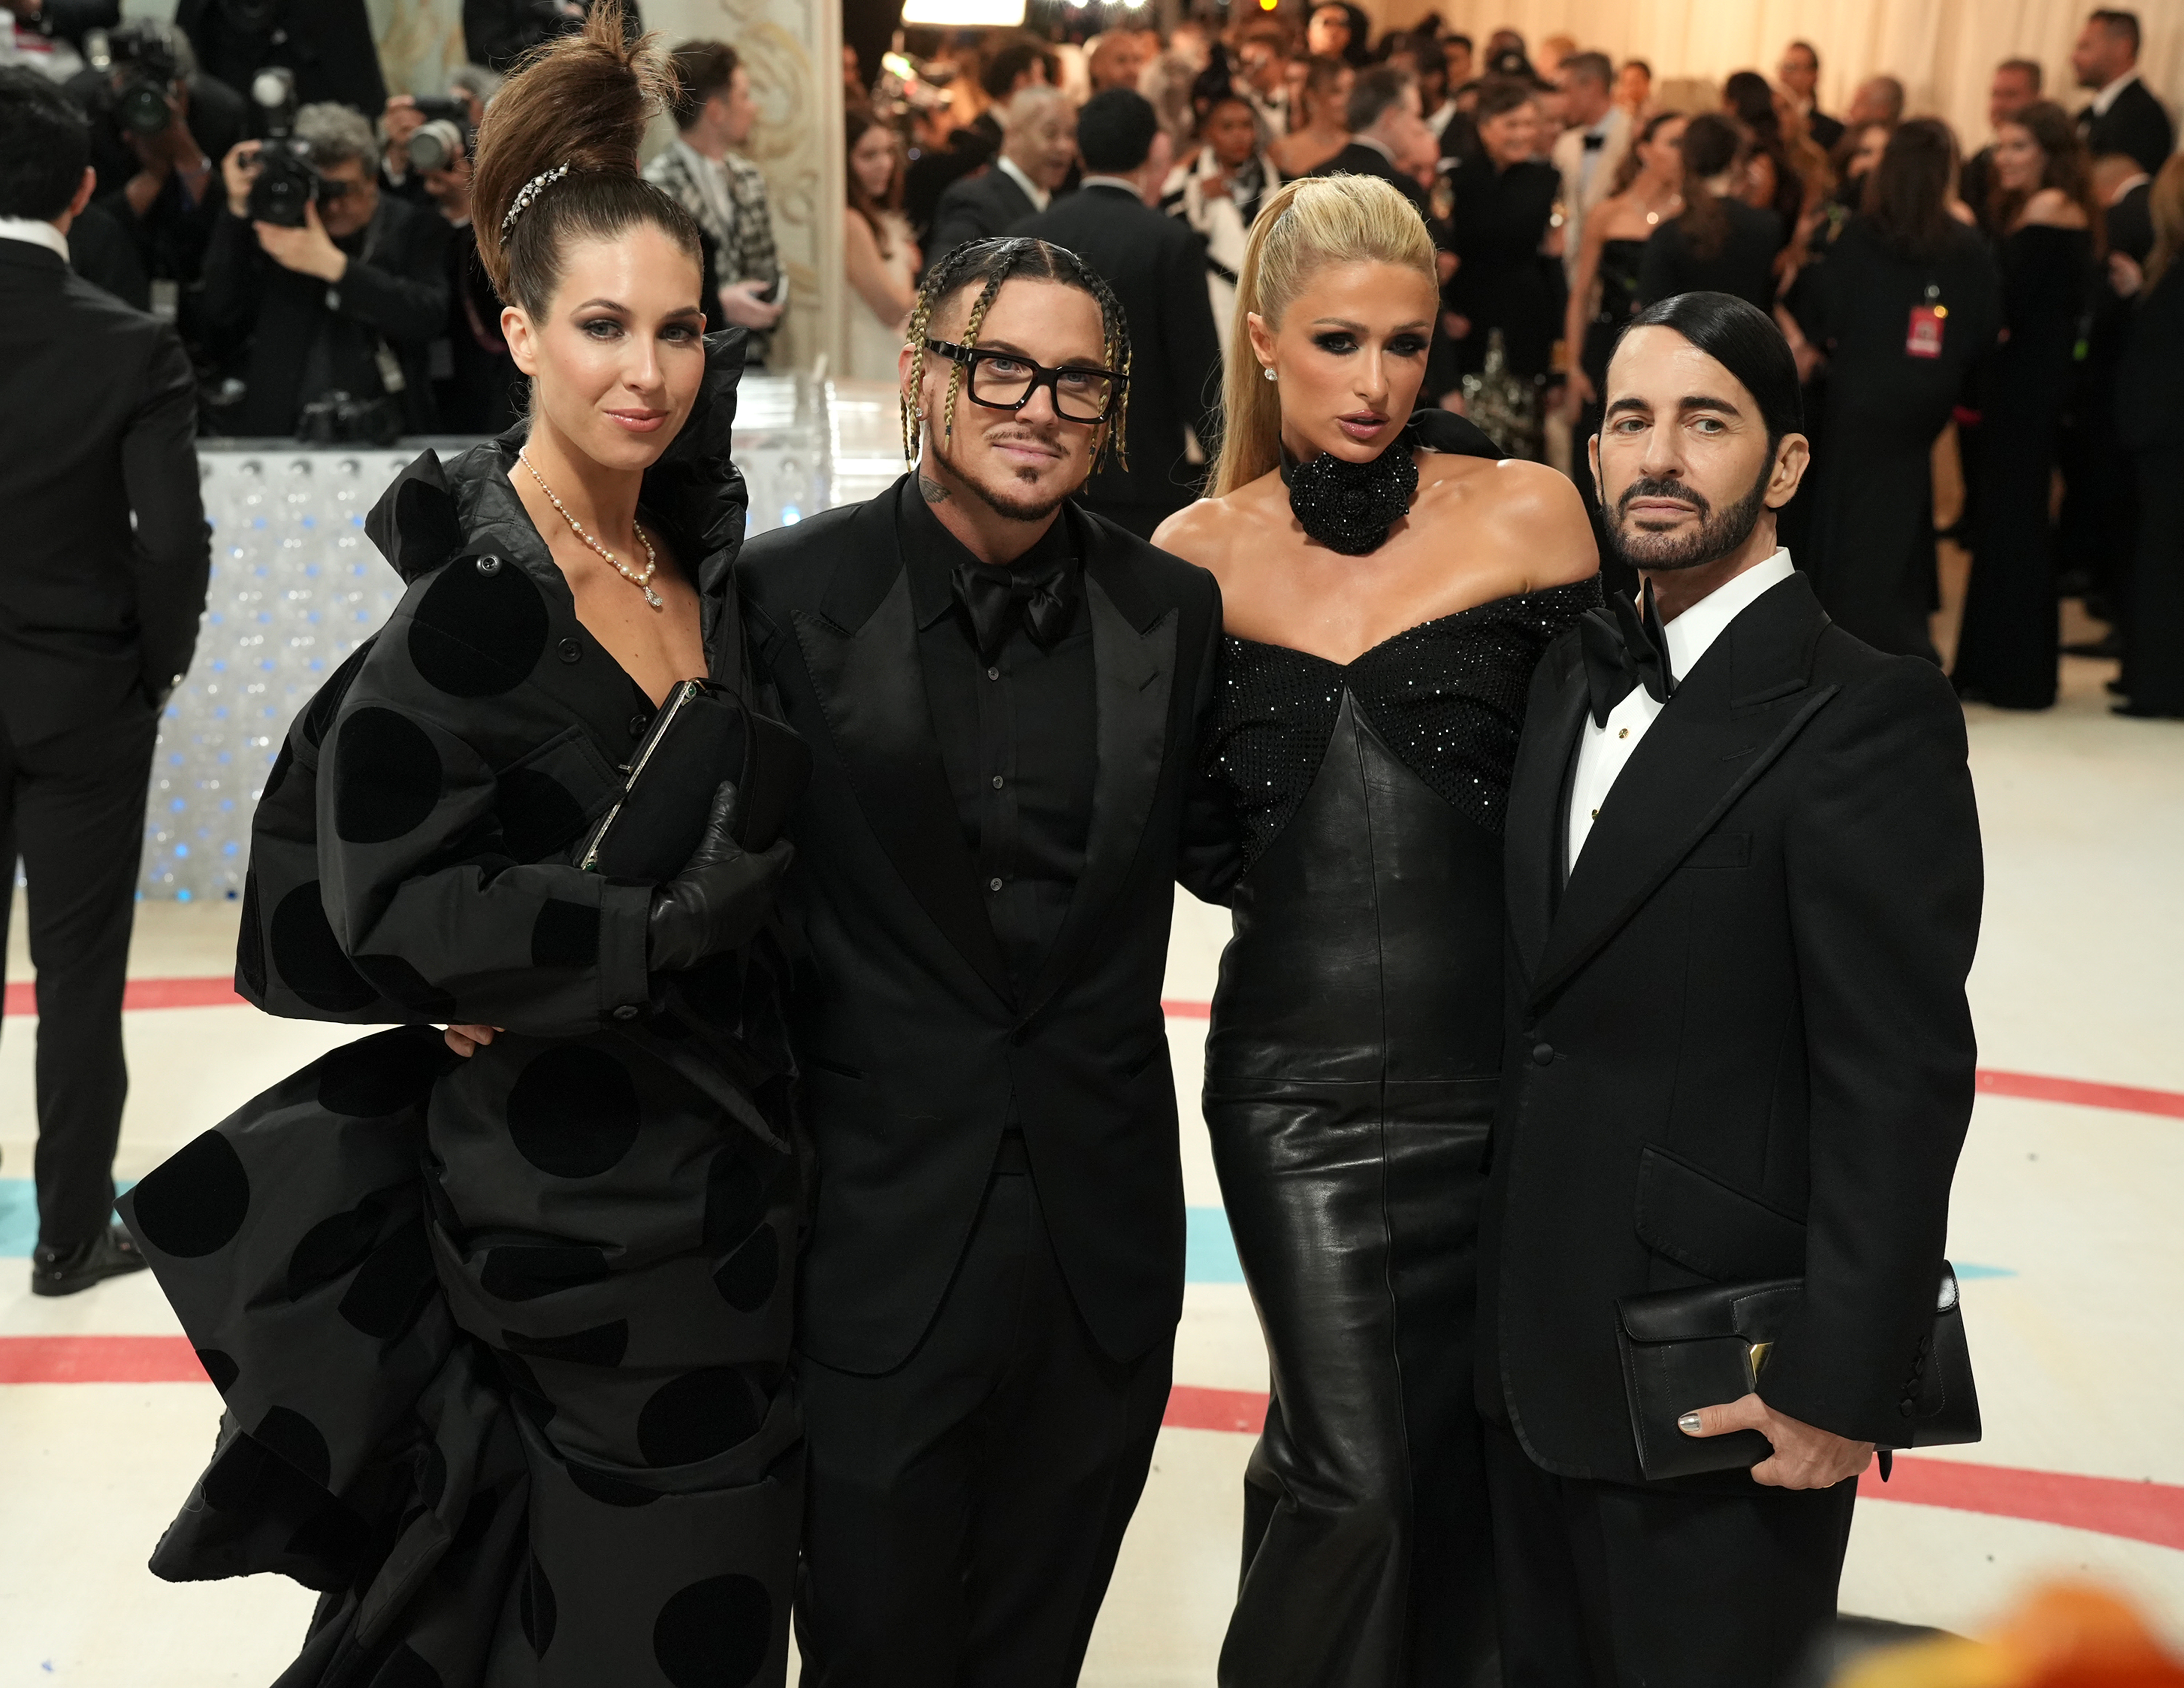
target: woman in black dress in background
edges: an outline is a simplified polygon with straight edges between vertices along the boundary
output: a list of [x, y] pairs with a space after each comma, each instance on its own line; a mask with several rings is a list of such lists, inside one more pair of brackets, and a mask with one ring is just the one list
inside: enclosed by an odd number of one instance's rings
[[1219, 1671], [1227, 1688], [1468, 1688], [1492, 1673], [1491, 1555], [1471, 1360], [1476, 1224], [1502, 1047], [1502, 808], [1530, 673], [1545, 646], [1598, 597], [1591, 534], [1570, 483], [1542, 466], [1499, 461], [1478, 429], [1442, 411], [1416, 411], [1437, 299], [1427, 230], [1399, 193], [1374, 179], [1293, 182], [1261, 210], [1242, 270], [1214, 495], [1169, 518], [1156, 541], [1219, 577], [1228, 635], [1210, 758], [1240, 813], [1245, 860], [1208, 1037], [1205, 1109], [1228, 1215], [1273, 1359], [1272, 1404], [1246, 1475], [1244, 1573]]
[[[1678, 112], [1663, 112], [1647, 120], [1619, 166], [1613, 193], [1587, 213], [1572, 279], [1563, 330], [1565, 344], [1580, 348], [1577, 367], [1570, 372], [1565, 400], [1580, 461], [1585, 441], [1598, 432], [1602, 420], [1601, 388], [1615, 338], [1636, 310], [1638, 278], [1647, 243], [1663, 222], [1682, 211], [1680, 140], [1686, 120]], [[1597, 523], [1597, 494], [1591, 473], [1580, 471], [1575, 477], [1581, 497]], [[1610, 583], [1635, 590], [1635, 573], [1627, 583]]]
[[[786, 964], [768, 929], [786, 849], [744, 852], [719, 796], [702, 850], [661, 885], [588, 871], [575, 859], [588, 830], [614, 806], [659, 703], [688, 677], [747, 687], [732, 572], [744, 529], [744, 483], [728, 457], [743, 337], [702, 338], [699, 231], [685, 210], [638, 176], [638, 147], [666, 78], [610, 3], [509, 80], [481, 131], [475, 186], [481, 245], [532, 400], [526, 423], [445, 465], [428, 451], [388, 489], [367, 529], [410, 584], [390, 622], [322, 690], [293, 728], [255, 816], [237, 987], [275, 1014], [395, 1026], [298, 1072], [183, 1149], [125, 1197], [131, 1225], [226, 1406], [212, 1463], [153, 1558], [156, 1573], [177, 1580], [278, 1572], [320, 1593], [286, 1688], [484, 1684], [577, 1688], [781, 1684], [801, 1508], [802, 1424], [787, 1370], [800, 1188], [777, 997]], [[725, 765], [749, 815], [794, 794]], [[451, 1054], [435, 1023], [471, 1025]]]
[[1739, 198], [1743, 138], [1733, 121], [1709, 112], [1690, 119], [1681, 137], [1683, 212], [1647, 241], [1641, 268], [1636, 301], [1641, 307], [1689, 291], [1722, 291], [1746, 299], [1763, 311], [1771, 311], [1776, 296], [1775, 257], [1790, 238], [1790, 229], [1773, 210], [1754, 209]]
[[1976, 231], [1954, 220], [1947, 208], [1956, 164], [1955, 141], [1945, 124], [1925, 118], [1897, 129], [1875, 171], [1864, 204], [1820, 257], [1802, 271], [1787, 301], [1806, 337], [1827, 359], [1826, 409], [1820, 431], [1830, 449], [1814, 454], [1808, 535], [1797, 559], [1831, 617], [1855, 636], [1886, 652], [1938, 660], [1926, 623], [1938, 601], [1931, 506], [1930, 450], [1963, 392], [1969, 372], [1992, 349], [2000, 325], [1999, 284], [1993, 261]]
[[2133, 289], [2137, 295], [2117, 394], [2119, 433], [2136, 460], [2139, 495], [2138, 528], [2132, 567], [2118, 714], [2148, 717], [2184, 718], [2184, 155], [2165, 164], [2148, 195], [2154, 243]]
[[1963, 697], [2004, 707], [2036, 709], [2053, 706], [2058, 685], [2059, 624], [2049, 501], [2061, 425], [2072, 386], [2073, 360], [2092, 284], [2102, 228], [2086, 149], [2068, 113], [2044, 100], [2026, 108], [1997, 131], [1991, 224], [1997, 230], [2007, 335], [1982, 385], [1980, 488], [1971, 573], [1952, 675]]

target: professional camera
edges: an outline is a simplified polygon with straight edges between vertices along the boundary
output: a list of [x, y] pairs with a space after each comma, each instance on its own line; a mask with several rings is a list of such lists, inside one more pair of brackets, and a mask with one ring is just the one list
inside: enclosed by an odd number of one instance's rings
[[145, 20], [107, 31], [87, 31], [85, 54], [94, 69], [110, 73], [110, 89], [106, 103], [123, 131], [148, 138], [165, 131], [172, 120], [170, 89], [181, 77], [180, 58], [164, 25]]
[[466, 126], [449, 118], [434, 118], [412, 134], [408, 143], [408, 155], [411, 165], [420, 172], [444, 170], [472, 150], [471, 138]]
[[359, 400], [343, 389], [335, 389], [304, 405], [299, 416], [296, 438], [302, 443], [321, 445], [348, 444], [384, 445], [392, 444], [401, 432], [401, 417], [396, 405], [389, 399]]
[[307, 225], [307, 206], [347, 193], [347, 184], [327, 181], [310, 165], [308, 145], [292, 135], [297, 105], [293, 74], [282, 67], [262, 69], [253, 79], [250, 94], [262, 114], [267, 133], [259, 152], [259, 171], [250, 187], [247, 206], [252, 220], [288, 227], [302, 227]]
[[412, 103], [420, 115], [429, 120], [444, 120], [467, 126], [471, 109], [465, 101], [452, 97], [413, 97]]

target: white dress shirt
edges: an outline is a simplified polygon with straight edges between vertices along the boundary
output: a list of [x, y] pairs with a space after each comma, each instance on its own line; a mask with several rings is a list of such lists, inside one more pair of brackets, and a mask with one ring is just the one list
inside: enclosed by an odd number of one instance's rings
[[1036, 212], [1042, 212], [1048, 208], [1052, 198], [1051, 193], [1040, 187], [1021, 168], [1004, 154], [997, 159], [999, 169], [1016, 182], [1031, 201]]
[[15, 240], [44, 247], [58, 254], [64, 263], [71, 260], [68, 239], [52, 222], [27, 218], [0, 217], [0, 239]]
[[2140, 70], [2134, 67], [2103, 87], [2093, 98], [2090, 108], [2096, 116], [2105, 115], [2122, 92], [2132, 82], [2140, 79]]
[[[1638, 685], [1610, 712], [1604, 724], [1595, 725], [1588, 711], [1585, 721], [1569, 801], [1566, 864], [1573, 874], [1589, 835], [1620, 774], [1664, 706]], [[1664, 625], [1669, 671], [1679, 681], [1690, 674], [1713, 642], [1747, 606], [1795, 572], [1788, 550], [1780, 547], [1769, 559], [1743, 572]]]

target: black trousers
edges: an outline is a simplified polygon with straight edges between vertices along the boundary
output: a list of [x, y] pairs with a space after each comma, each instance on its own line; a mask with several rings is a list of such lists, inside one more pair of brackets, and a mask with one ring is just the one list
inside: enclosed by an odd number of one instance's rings
[[1147, 1475], [1170, 1384], [1173, 1339], [1133, 1361], [1118, 1363], [1100, 1351], [1078, 1316], [1050, 1243], [1033, 1179], [1021, 1171], [994, 1176], [955, 1278], [932, 1327], [910, 1360], [890, 1374], [865, 1378], [801, 1360], [798, 1363], [808, 1448], [805, 1545], [795, 1618], [806, 1688], [1059, 1688], [1075, 1681], [1126, 1528]]
[[2184, 716], [2184, 441], [2138, 453], [2139, 523], [2125, 627], [2124, 689], [2134, 706], [2145, 710]]
[[149, 706], [132, 700], [121, 713], [26, 746], [15, 745], [0, 720], [0, 857], [8, 884], [0, 899], [0, 956], [11, 914], [13, 869], [20, 853], [27, 882], [30, 953], [36, 972], [38, 1024], [35, 1070], [39, 1133], [35, 1164], [42, 1247], [71, 1249], [98, 1235], [109, 1221], [114, 1197], [110, 1171], [128, 1086], [121, 1030], [121, 1008], [143, 833], [146, 794], [158, 718]]
[[1506, 1428], [1487, 1427], [1505, 1688], [1776, 1688], [1795, 1669], [1819, 1633], [1832, 1621], [1857, 1488], [1854, 1479], [1824, 1490], [1788, 1491], [1752, 1484], [1750, 1494], [1635, 1487], [1559, 1478], [1536, 1466]]

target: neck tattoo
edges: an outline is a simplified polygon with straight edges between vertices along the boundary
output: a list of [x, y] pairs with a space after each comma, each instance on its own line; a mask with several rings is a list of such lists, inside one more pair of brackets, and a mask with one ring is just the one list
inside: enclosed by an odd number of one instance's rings
[[950, 498], [949, 489], [935, 480], [922, 473], [917, 476], [917, 485], [921, 494], [928, 504], [939, 504], [945, 501]]

